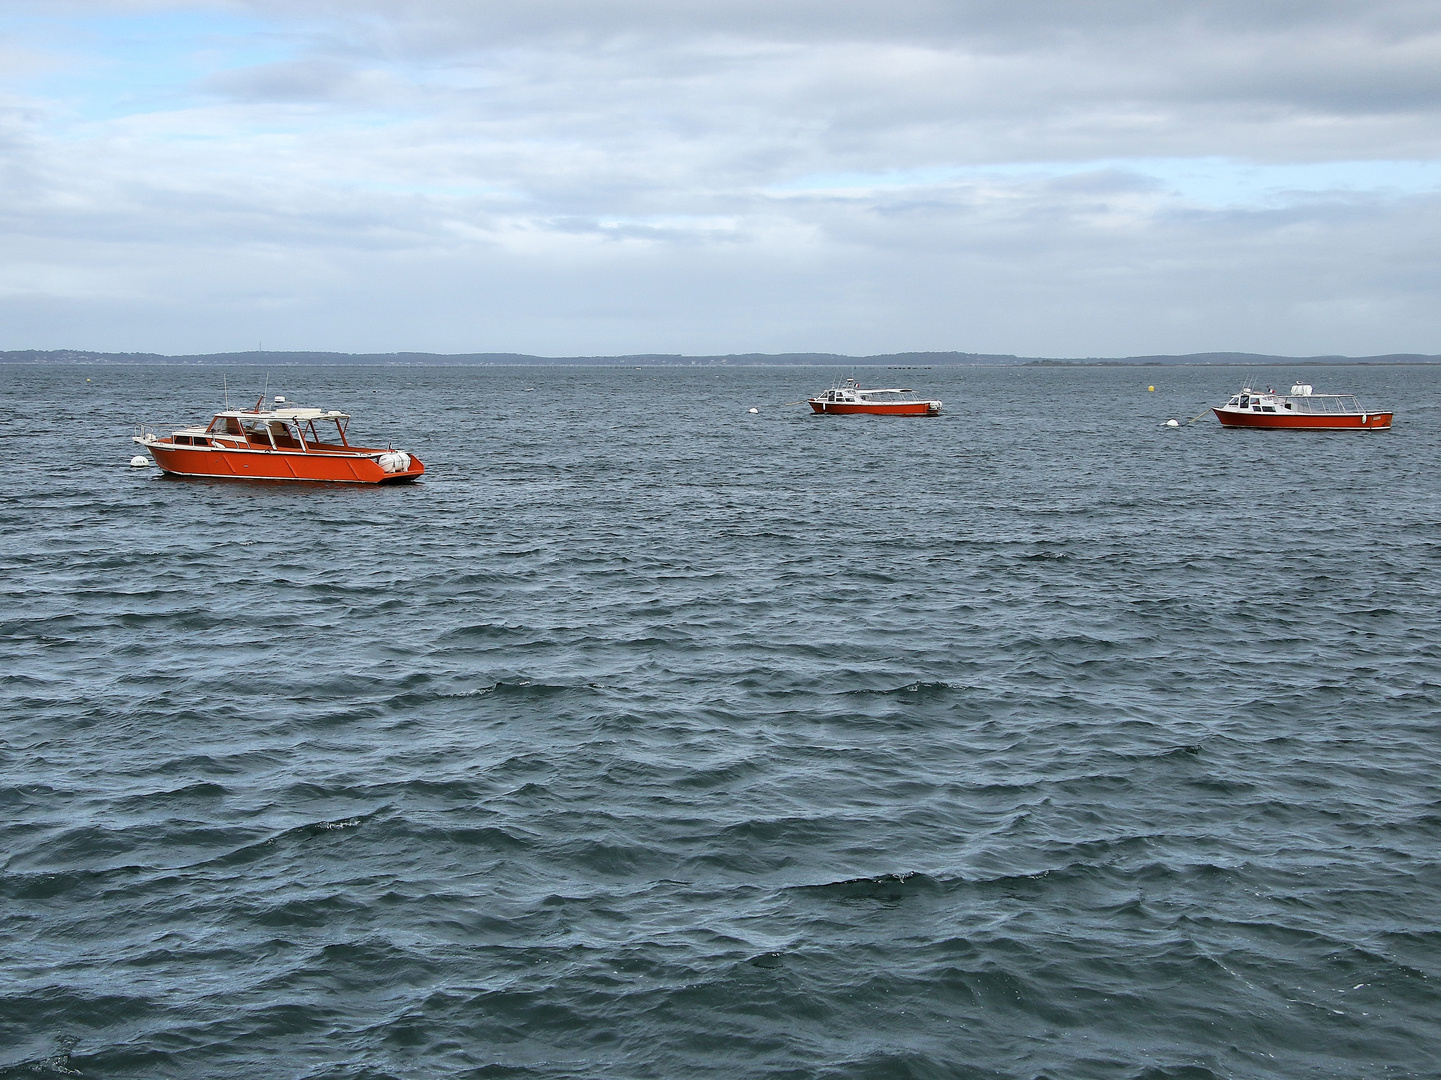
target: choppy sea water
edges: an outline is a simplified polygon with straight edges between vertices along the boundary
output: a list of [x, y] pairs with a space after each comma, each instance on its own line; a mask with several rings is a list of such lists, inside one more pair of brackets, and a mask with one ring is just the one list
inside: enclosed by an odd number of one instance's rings
[[[355, 413], [354, 431], [416, 452], [429, 470], [415, 487], [367, 489], [176, 480], [127, 466], [133, 422], [204, 419], [221, 404], [219, 370], [149, 367], [5, 367], [0, 641], [0, 1076], [406, 1078], [1004, 1078], [1421, 1077], [1441, 1074], [1441, 580], [1441, 370], [1420, 367], [1295, 369], [955, 368], [877, 373], [947, 401], [938, 419], [816, 417], [788, 402], [831, 383], [820, 369], [288, 368], [269, 372], [270, 392]], [[1246, 383], [1282, 385], [1298, 378], [1398, 410], [1391, 433], [1225, 433], [1211, 420], [1167, 430]], [[259, 392], [263, 371], [229, 369], [232, 402]]]

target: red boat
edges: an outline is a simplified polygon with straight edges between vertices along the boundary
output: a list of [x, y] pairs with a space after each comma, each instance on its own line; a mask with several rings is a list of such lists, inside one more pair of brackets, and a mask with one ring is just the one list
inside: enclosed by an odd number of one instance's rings
[[1287, 396], [1270, 389], [1261, 393], [1245, 387], [1224, 405], [1212, 409], [1224, 428], [1300, 429], [1389, 429], [1392, 423], [1393, 412], [1370, 412], [1362, 407], [1355, 396], [1343, 394], [1314, 394], [1311, 384], [1292, 385]]
[[286, 407], [285, 398], [277, 397], [271, 410], [263, 409], [263, 396], [253, 410], [217, 413], [209, 425], [184, 428], [164, 437], [144, 429], [133, 439], [152, 455], [163, 472], [181, 476], [252, 480], [273, 480], [381, 484], [413, 481], [425, 472], [421, 460], [404, 451], [353, 446], [347, 441], [349, 414], [318, 409]]
[[941, 411], [942, 402], [938, 400], [903, 399], [875, 400], [874, 395], [896, 395], [913, 393], [910, 388], [878, 389], [862, 388], [855, 379], [848, 379], [808, 401], [815, 413], [897, 415], [936, 415]]

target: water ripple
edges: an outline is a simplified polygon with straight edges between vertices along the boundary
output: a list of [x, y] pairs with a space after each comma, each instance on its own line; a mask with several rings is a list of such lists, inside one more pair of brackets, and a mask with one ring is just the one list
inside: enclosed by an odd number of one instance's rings
[[1259, 374], [1218, 369], [938, 369], [914, 374], [952, 405], [936, 420], [892, 424], [779, 409], [831, 376], [814, 370], [286, 368], [283, 393], [306, 403], [369, 409], [355, 422], [411, 446], [428, 464], [423, 484], [383, 491], [175, 481], [126, 467], [128, 425], [155, 412], [196, 417], [218, 399], [218, 372], [117, 366], [3, 371], [9, 413], [44, 418], [0, 504], [0, 636], [8, 662], [0, 677], [0, 1077], [621, 1078], [1325, 1078], [1434, 1076], [1441, 1049], [1439, 710], [1441, 706], [1441, 440], [1425, 418], [1441, 377], [1433, 368], [1328, 368], [1306, 378], [1407, 405], [1388, 435], [1295, 437], [1159, 426]]

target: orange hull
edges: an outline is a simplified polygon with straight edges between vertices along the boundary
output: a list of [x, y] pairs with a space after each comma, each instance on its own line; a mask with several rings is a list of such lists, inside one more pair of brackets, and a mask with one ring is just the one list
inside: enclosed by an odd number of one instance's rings
[[1212, 409], [1223, 427], [1234, 428], [1336, 430], [1358, 430], [1389, 429], [1392, 423], [1393, 412], [1368, 413], [1353, 413], [1329, 415], [1321, 414], [1261, 413], [1219, 407]]
[[939, 410], [933, 410], [930, 403], [925, 401], [903, 402], [826, 402], [812, 399], [809, 403], [815, 413], [834, 414], [914, 415], [930, 415]]
[[239, 479], [377, 484], [413, 481], [424, 473], [424, 466], [418, 458], [411, 456], [409, 469], [403, 472], [386, 472], [374, 458], [385, 451], [355, 447], [347, 451], [296, 451], [261, 449], [224, 449], [182, 446], [157, 441], [145, 445], [163, 472], [182, 476]]

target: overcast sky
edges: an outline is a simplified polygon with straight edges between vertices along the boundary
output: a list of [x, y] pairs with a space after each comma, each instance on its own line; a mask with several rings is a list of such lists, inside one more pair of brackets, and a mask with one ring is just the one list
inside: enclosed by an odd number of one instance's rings
[[171, 0], [0, 0], [0, 347], [202, 352], [255, 348], [568, 354], [951, 350], [1073, 356], [1236, 350], [1291, 354], [1441, 352], [1441, 0]]

